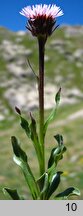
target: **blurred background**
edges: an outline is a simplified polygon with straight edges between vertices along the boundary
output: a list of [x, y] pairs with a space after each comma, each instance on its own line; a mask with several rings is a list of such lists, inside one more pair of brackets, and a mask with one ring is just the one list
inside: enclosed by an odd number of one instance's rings
[[[60, 5], [64, 12], [64, 16], [59, 18], [56, 23], [61, 25], [60, 26], [47, 41], [45, 55], [45, 119], [48, 116], [55, 104], [55, 95], [59, 88], [62, 88], [60, 105], [57, 114], [56, 119], [50, 125], [47, 132], [45, 145], [46, 147], [46, 165], [47, 163], [51, 149], [57, 145], [54, 139], [54, 135], [58, 133], [62, 134], [64, 139], [64, 143], [67, 148], [67, 151], [64, 155], [63, 161], [59, 162], [58, 169], [64, 172], [61, 179], [61, 183], [59, 189], [56, 191], [61, 191], [70, 186], [74, 186], [80, 189], [81, 195], [80, 197], [73, 197], [73, 199], [83, 199], [83, 19], [82, 15], [83, 2], [79, 0], [79, 5], [76, 4], [76, 1], [69, 1], [69, 4], [66, 0], [61, 1], [57, 0], [55, 4]], [[27, 138], [20, 126], [20, 121], [18, 116], [15, 111], [15, 106], [20, 108], [25, 118], [29, 119], [29, 112], [31, 111], [38, 122], [38, 95], [36, 79], [28, 63], [28, 58], [34, 70], [38, 75], [38, 48], [37, 39], [32, 37], [25, 29], [26, 19], [18, 13], [24, 6], [33, 4], [33, 1], [27, 0], [29, 1], [22, 0], [17, 4], [16, 0], [12, 4], [10, 0], [8, 0], [5, 4], [3, 0], [0, 20], [0, 199], [11, 199], [8, 195], [4, 196], [2, 190], [3, 187], [17, 188], [20, 194], [24, 194], [26, 199], [31, 199], [30, 194], [21, 171], [18, 166], [12, 160], [13, 155], [10, 137], [14, 135], [18, 137], [22, 144], [23, 149], [26, 151], [29, 158], [29, 162], [34, 172], [38, 177], [38, 165], [35, 156], [35, 152], [31, 142]], [[55, 3], [55, 1], [34, 1], [34, 3]]]

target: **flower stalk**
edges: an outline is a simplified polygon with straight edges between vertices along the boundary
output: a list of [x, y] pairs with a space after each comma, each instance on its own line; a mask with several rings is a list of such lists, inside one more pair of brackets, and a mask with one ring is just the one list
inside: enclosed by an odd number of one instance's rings
[[[21, 147], [18, 139], [14, 136], [11, 137], [12, 146], [13, 148], [14, 156], [13, 158], [15, 163], [21, 168], [25, 178], [25, 180], [30, 190], [31, 195], [33, 200], [46, 200], [50, 199], [51, 196], [55, 196], [51, 198], [53, 199], [60, 199], [69, 198], [70, 195], [80, 195], [80, 194], [79, 190], [73, 187], [70, 187], [58, 194], [53, 195], [56, 190], [58, 187], [61, 180], [62, 171], [56, 171], [56, 168], [59, 161], [63, 158], [63, 154], [66, 150], [66, 148], [63, 141], [63, 136], [59, 134], [54, 135], [54, 139], [55, 139], [58, 145], [51, 150], [50, 156], [47, 164], [47, 168], [45, 171], [45, 147], [44, 142], [45, 136], [48, 126], [49, 125], [51, 121], [55, 119], [56, 113], [60, 99], [61, 88], [60, 88], [55, 97], [55, 102], [56, 104], [53, 110], [44, 123], [44, 64], [45, 44], [47, 39], [53, 32], [57, 27], [56, 25], [55, 27], [56, 21], [56, 17], [64, 15], [61, 9], [55, 5], [48, 5], [44, 4], [44, 5], [40, 4], [42, 5], [28, 6], [23, 9], [20, 13], [28, 18], [27, 26], [26, 26], [29, 31], [31, 31], [32, 35], [36, 37], [37, 37], [38, 41], [39, 55], [39, 76], [36, 75], [38, 82], [39, 104], [39, 135], [37, 132], [37, 126], [36, 121], [33, 117], [31, 113], [30, 114], [30, 118], [31, 122], [30, 123], [25, 119], [22, 116], [20, 109], [16, 107], [16, 111], [19, 115], [21, 120], [20, 124], [27, 136], [32, 142], [35, 149], [39, 165], [40, 175], [37, 181], [29, 164], [28, 158], [26, 153]], [[9, 188], [4, 188], [4, 190], [8, 192], [12, 199], [17, 200], [21, 200], [25, 197], [21, 197], [16, 189], [13, 190]]]
[[40, 141], [42, 152], [42, 158], [43, 168], [43, 172], [40, 174], [43, 174], [45, 170], [45, 157], [44, 142], [44, 135], [43, 131], [44, 127], [44, 59], [45, 43], [44, 38], [40, 36], [41, 37], [38, 37], [39, 54], [39, 82], [38, 86], [39, 98], [39, 131]]
[[45, 134], [44, 131], [44, 60], [45, 44], [48, 37], [51, 36], [52, 32], [55, 30], [56, 26], [56, 17], [61, 16], [63, 15], [63, 11], [58, 7], [55, 5], [49, 5], [43, 4], [45, 5], [39, 4], [41, 5], [26, 6], [28, 7], [23, 8], [20, 14], [28, 18], [27, 24], [26, 27], [31, 33], [33, 36], [37, 37], [38, 41], [39, 53], [39, 70], [38, 85], [39, 103], [39, 138], [41, 150], [41, 156], [40, 161], [42, 161], [42, 163], [40, 165], [40, 173], [41, 175], [44, 174], [45, 170], [45, 156], [44, 135]]

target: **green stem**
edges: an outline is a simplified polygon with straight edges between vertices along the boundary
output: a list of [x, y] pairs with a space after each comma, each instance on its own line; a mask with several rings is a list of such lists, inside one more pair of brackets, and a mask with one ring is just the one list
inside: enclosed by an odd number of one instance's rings
[[45, 155], [44, 140], [44, 135], [43, 131], [44, 127], [44, 56], [45, 42], [43, 38], [41, 37], [38, 38], [39, 52], [39, 84], [38, 88], [39, 94], [39, 129], [40, 141], [42, 152], [42, 168], [41, 173], [42, 175], [45, 171]]

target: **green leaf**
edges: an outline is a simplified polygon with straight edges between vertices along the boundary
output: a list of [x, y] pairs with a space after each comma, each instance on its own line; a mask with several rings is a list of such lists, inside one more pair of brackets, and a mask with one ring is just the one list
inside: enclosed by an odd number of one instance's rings
[[21, 115], [21, 112], [19, 108], [17, 107], [15, 107], [16, 112], [20, 115]]
[[[57, 148], [53, 148], [51, 152], [51, 153], [48, 163], [48, 170], [53, 164], [54, 162], [56, 166], [57, 164], [57, 162], [63, 158], [63, 154], [62, 156], [63, 152], [58, 146]], [[64, 146], [64, 148], [65, 148], [65, 147]]]
[[58, 134], [54, 136], [54, 137], [58, 143], [59, 146], [63, 145], [63, 139], [62, 135]]
[[25, 132], [29, 139], [30, 138], [32, 140], [36, 153], [39, 163], [39, 166], [42, 166], [42, 160], [41, 162], [42, 154], [41, 148], [37, 132], [36, 126], [36, 122], [34, 118], [32, 116], [30, 112], [31, 122], [31, 123], [30, 125], [26, 119], [22, 117], [21, 112], [19, 109], [20, 108], [15, 107], [16, 111], [19, 115], [21, 120], [21, 124], [20, 122], [22, 128], [23, 128]]
[[79, 196], [80, 195], [80, 191], [76, 188], [72, 187], [70, 187], [68, 188], [62, 192], [56, 195], [55, 198], [61, 198], [68, 199], [69, 197], [74, 195]]
[[16, 157], [20, 158], [25, 162], [27, 162], [27, 156], [25, 152], [23, 151], [18, 143], [19, 143], [16, 137], [14, 136], [12, 136], [11, 139], [12, 144], [14, 153], [16, 156]]
[[37, 132], [36, 126], [36, 122], [32, 115], [31, 114], [30, 112], [31, 121], [30, 128], [31, 134], [31, 138], [33, 142], [34, 147], [36, 151], [37, 156], [40, 164], [43, 162], [41, 160], [42, 156], [41, 148], [40, 144]]
[[50, 197], [55, 191], [59, 185], [60, 181], [60, 175], [64, 172], [59, 172], [55, 173], [52, 177], [50, 181], [50, 183], [46, 196], [47, 201]]
[[55, 97], [56, 104], [57, 103], [59, 103], [60, 99], [61, 90], [61, 86]]
[[28, 121], [21, 116], [20, 115], [21, 122], [21, 126], [24, 130], [26, 134], [29, 138], [31, 137], [31, 133]]
[[13, 158], [16, 164], [18, 164], [21, 168], [25, 177], [27, 183], [31, 192], [33, 199], [37, 199], [39, 195], [39, 189], [34, 176], [32, 172], [28, 163], [27, 162], [27, 156], [26, 154], [19, 145], [18, 141], [16, 137], [12, 137], [12, 140], [11, 138], [14, 153], [14, 157]]
[[32, 115], [31, 114], [30, 112], [31, 122], [30, 126], [31, 134], [31, 138], [34, 142], [36, 139], [38, 143], [38, 137], [36, 127], [36, 122]]
[[45, 136], [47, 129], [48, 126], [50, 122], [54, 120], [55, 118], [58, 107], [60, 99], [61, 88], [60, 88], [55, 97], [55, 99], [56, 105], [47, 119], [44, 125], [44, 136]]
[[57, 140], [58, 144], [58, 147], [52, 149], [50, 157], [48, 161], [48, 169], [52, 167], [55, 162], [55, 167], [57, 165], [58, 161], [62, 159], [63, 158], [63, 154], [66, 150], [66, 148], [63, 143], [63, 139], [62, 135], [57, 134], [57, 135], [53, 137]]
[[30, 130], [28, 121], [26, 119], [22, 117], [20, 109], [17, 107], [15, 107], [16, 112], [19, 114], [21, 122], [20, 124], [21, 126], [24, 130], [27, 136], [30, 138]]
[[52, 149], [50, 157], [48, 161], [48, 169], [53, 165], [54, 161], [54, 155], [55, 153], [58, 154], [59, 150], [58, 146], [57, 148], [54, 148]]
[[37, 184], [39, 185], [40, 191], [41, 192], [40, 197], [44, 196], [43, 197], [44, 200], [45, 196], [45, 195], [49, 185], [49, 181], [48, 174], [47, 172], [45, 173], [37, 180]]
[[48, 173], [45, 173], [44, 183], [43, 188], [41, 192], [41, 194], [43, 194], [47, 191], [49, 184], [49, 180]]
[[3, 190], [5, 194], [5, 191], [7, 191], [7, 192], [11, 197], [13, 200], [21, 200], [22, 199], [18, 194], [17, 190], [16, 189], [12, 189], [8, 188], [5, 187]]
[[44, 186], [45, 177], [45, 173], [41, 176], [40, 177], [37, 181], [37, 183], [40, 189], [40, 191], [42, 191]]

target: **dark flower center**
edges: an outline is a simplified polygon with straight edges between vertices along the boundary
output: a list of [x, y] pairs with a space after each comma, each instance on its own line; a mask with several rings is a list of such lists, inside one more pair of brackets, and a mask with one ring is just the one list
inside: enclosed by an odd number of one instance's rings
[[37, 36], [41, 35], [42, 36], [47, 35], [45, 36], [49, 36], [51, 35], [53, 30], [54, 30], [55, 23], [56, 23], [55, 19], [54, 19], [50, 16], [46, 17], [46, 15], [41, 15], [43, 16], [37, 16], [35, 19], [35, 16], [32, 20], [31, 18], [28, 20], [26, 28], [30, 30], [32, 34], [32, 35]]

